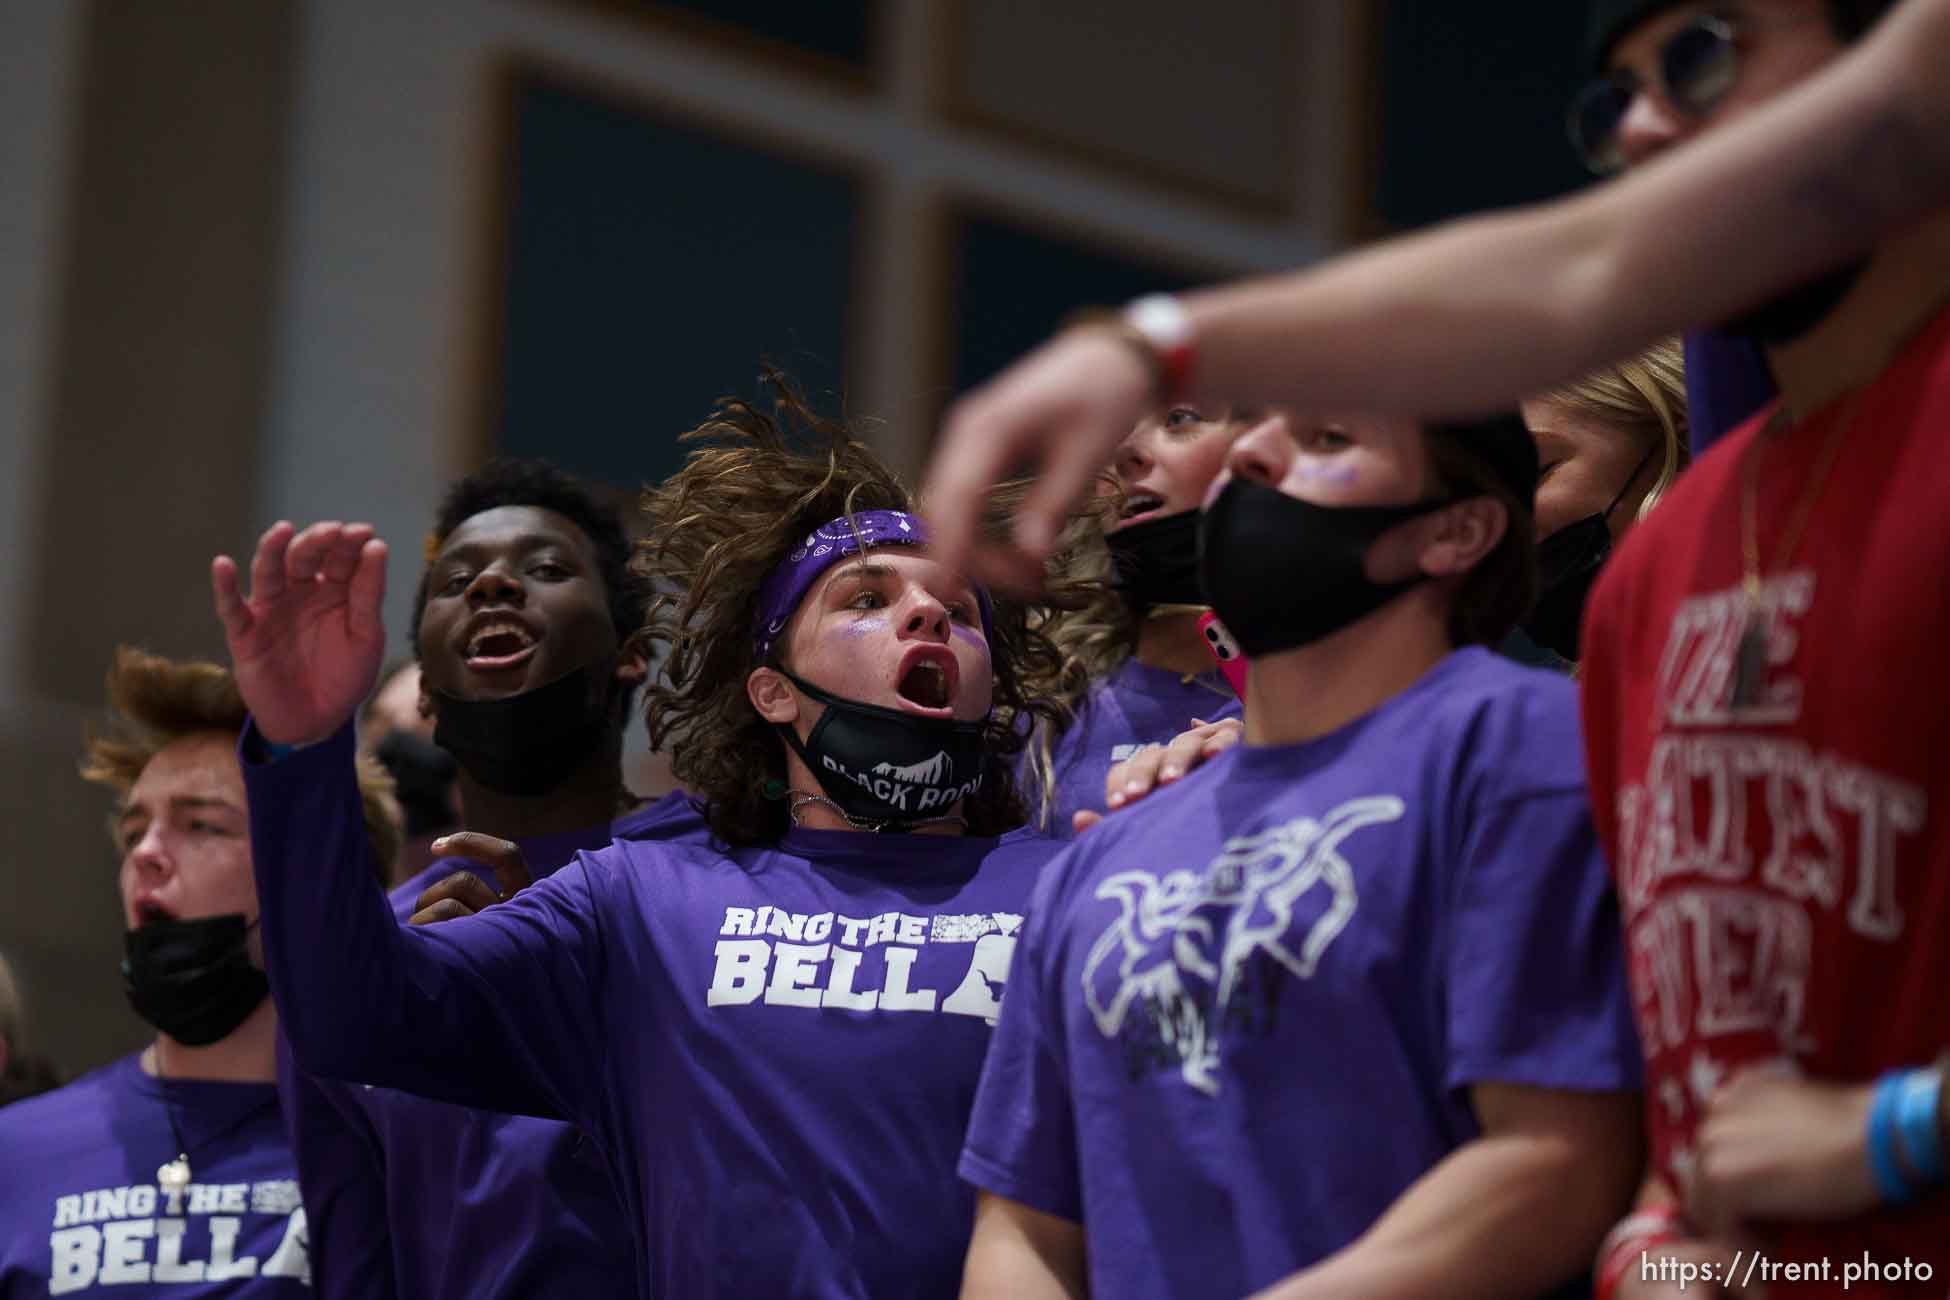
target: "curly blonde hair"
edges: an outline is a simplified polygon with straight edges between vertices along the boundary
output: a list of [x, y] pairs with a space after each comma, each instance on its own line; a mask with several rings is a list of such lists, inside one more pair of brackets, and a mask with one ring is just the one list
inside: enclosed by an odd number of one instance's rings
[[1543, 395], [1540, 400], [1551, 402], [1632, 434], [1656, 459], [1658, 468], [1652, 485], [1638, 507], [1637, 518], [1644, 519], [1690, 460], [1689, 427], [1683, 356], [1678, 338], [1664, 340], [1637, 356], [1602, 369]]
[[[89, 726], [84, 735], [84, 752], [79, 768], [82, 777], [126, 797], [157, 752], [180, 739], [209, 732], [238, 737], [248, 720], [248, 710], [230, 670], [212, 662], [173, 660], [127, 646], [118, 646], [106, 682], [112, 729], [107, 734]], [[367, 834], [382, 885], [387, 881], [402, 843], [402, 830], [393, 802], [393, 781], [376, 761], [362, 756], [358, 761], [358, 782]]]
[[[773, 842], [787, 830], [784, 745], [775, 728], [751, 707], [745, 683], [758, 666], [752, 639], [759, 591], [767, 575], [809, 531], [840, 516], [875, 509], [913, 510], [915, 502], [903, 482], [840, 422], [817, 416], [784, 376], [768, 369], [764, 377], [776, 394], [772, 415], [736, 398], [720, 399], [711, 418], [683, 439], [708, 444], [690, 453], [682, 470], [644, 493], [642, 507], [648, 525], [632, 563], [638, 574], [664, 589], [653, 601], [640, 640], [651, 653], [664, 653], [662, 672], [645, 690], [644, 713], [652, 747], [669, 751], [674, 775], [693, 793], [716, 837], [731, 845]], [[1011, 763], [1035, 720], [1060, 716], [1046, 688], [1056, 678], [1059, 655], [1044, 631], [1048, 609], [997, 598], [993, 610], [994, 707], [984, 726], [987, 751], [981, 789], [963, 804], [971, 834], [998, 835], [1025, 820]]]

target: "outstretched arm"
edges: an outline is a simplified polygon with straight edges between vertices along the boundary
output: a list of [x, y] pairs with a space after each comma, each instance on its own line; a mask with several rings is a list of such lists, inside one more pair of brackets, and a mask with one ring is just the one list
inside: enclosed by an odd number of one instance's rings
[[575, 863], [503, 906], [441, 926], [402, 928], [376, 883], [355, 774], [351, 717], [376, 674], [381, 651], [384, 547], [365, 525], [319, 524], [298, 533], [283, 522], [265, 533], [252, 563], [252, 592], [242, 594], [236, 565], [225, 556], [213, 564], [213, 580], [239, 686], [254, 718], [241, 743], [266, 964], [283, 1029], [299, 1068], [327, 1077], [391, 1086], [460, 1104], [557, 1118], [586, 1119], [593, 1112], [603, 1050], [595, 994], [603, 957], [586, 873]]
[[[1556, 203], [1458, 222], [1293, 274], [1254, 280], [1185, 297], [1198, 350], [1189, 397], [1316, 410], [1374, 410], [1429, 417], [1507, 404], [1636, 350], [1660, 335], [1725, 316], [1859, 251], [1950, 202], [1950, 90], [1939, 74], [1950, 62], [1950, 0], [1907, 0], [1846, 56], [1796, 90], [1615, 182]], [[990, 577], [1024, 582], [1056, 536], [1061, 514], [1151, 401], [1152, 372], [1108, 330], [1085, 328], [1060, 336], [962, 400], [950, 413], [925, 491], [942, 562], [959, 565], [974, 537], [984, 491], [1006, 473], [1032, 462], [1042, 473], [1018, 520], [1017, 551], [984, 556]]]

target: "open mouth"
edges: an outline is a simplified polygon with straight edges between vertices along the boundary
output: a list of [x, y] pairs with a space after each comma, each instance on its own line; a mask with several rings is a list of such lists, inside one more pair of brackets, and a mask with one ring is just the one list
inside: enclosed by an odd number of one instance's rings
[[151, 900], [145, 900], [137, 905], [134, 912], [136, 928], [140, 928], [153, 922], [174, 920], [174, 915], [161, 905]]
[[1118, 515], [1119, 525], [1127, 524], [1142, 516], [1157, 512], [1165, 506], [1165, 499], [1156, 494], [1147, 492], [1136, 492], [1125, 497]]
[[952, 709], [954, 685], [950, 663], [934, 657], [922, 657], [915, 660], [902, 674], [897, 684], [897, 693], [903, 701], [922, 710], [937, 713], [947, 712]]
[[519, 666], [531, 657], [539, 640], [523, 623], [511, 618], [489, 618], [481, 622], [470, 631], [463, 649], [463, 659], [467, 667], [475, 671], [503, 671]]

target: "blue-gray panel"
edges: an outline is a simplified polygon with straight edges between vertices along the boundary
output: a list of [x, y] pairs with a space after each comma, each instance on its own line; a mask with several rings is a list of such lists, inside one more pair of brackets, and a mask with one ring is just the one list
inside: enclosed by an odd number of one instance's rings
[[1208, 279], [1066, 235], [1045, 232], [1006, 218], [968, 212], [959, 223], [952, 376], [956, 393], [987, 379], [1060, 328], [1067, 317], [1082, 308], [1116, 306], [1145, 293], [1177, 290]]
[[802, 382], [823, 409], [835, 409], [843, 380], [859, 188], [854, 178], [729, 141], [698, 126], [651, 116], [537, 77], [523, 79], [515, 89], [515, 159], [510, 201], [499, 448], [512, 454], [546, 456], [579, 474], [625, 486], [663, 477], [681, 462], [676, 436], [702, 421], [715, 398], [728, 394], [757, 397], [761, 358], [778, 363]]

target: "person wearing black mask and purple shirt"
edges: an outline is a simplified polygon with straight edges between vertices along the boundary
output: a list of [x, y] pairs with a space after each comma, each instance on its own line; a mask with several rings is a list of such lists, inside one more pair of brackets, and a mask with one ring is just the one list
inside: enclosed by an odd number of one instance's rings
[[934, 562], [904, 487], [840, 429], [816, 423], [790, 438], [756, 410], [731, 402], [699, 434], [719, 440], [648, 497], [640, 564], [686, 595], [654, 601], [647, 636], [671, 652], [645, 703], [652, 739], [706, 810], [712, 843], [624, 840], [578, 857], [511, 899], [441, 926], [397, 927], [373, 888], [347, 819], [349, 719], [379, 666], [384, 546], [362, 525], [275, 526], [258, 545], [248, 601], [229, 560], [213, 566], [218, 606], [254, 718], [243, 744], [273, 986], [296, 1057], [311, 1069], [466, 1104], [571, 1120], [595, 1139], [629, 1218], [638, 1286], [653, 1295], [913, 1296], [950, 1294], [958, 1282], [974, 1202], [953, 1169], [1025, 900], [1055, 843], [1011, 830], [1024, 820], [1011, 778], [1022, 712], [1048, 708], [1026, 694], [1024, 672], [1055, 657], [1015, 612]]
[[1638, 1058], [1614, 899], [1585, 800], [1573, 684], [1489, 652], [1527, 606], [1534, 584], [1531, 518], [1538, 466], [1530, 437], [1514, 415], [1441, 427], [1363, 418], [1263, 426], [1239, 439], [1201, 517], [1201, 578], [1214, 609], [1249, 657], [1244, 742], [1088, 833], [1044, 873], [1030, 909], [960, 1169], [983, 1192], [963, 1297], [1246, 1295], [1509, 1297], [1534, 1295], [1586, 1273], [1599, 1238], [1629, 1199], [1639, 1169]]
[[[626, 645], [644, 620], [647, 586], [629, 571], [629, 542], [619, 516], [570, 476], [540, 461], [499, 460], [452, 484], [436, 516], [409, 632], [418, 666], [417, 712], [432, 725], [432, 742], [454, 755], [462, 831], [432, 842], [436, 860], [390, 892], [396, 918], [435, 921], [494, 905], [497, 875], [513, 890], [620, 836], [678, 835], [703, 829], [678, 796], [645, 806], [629, 794], [620, 775], [624, 733], [645, 660]], [[311, 1228], [317, 1291], [328, 1300], [394, 1296], [431, 1300], [584, 1296], [609, 1293], [633, 1269], [629, 1224], [594, 1144], [567, 1123], [437, 1102], [390, 1089], [362, 1088], [307, 1076], [287, 1058], [280, 1077]]]
[[[113, 729], [88, 738], [81, 774], [115, 792], [120, 802], [112, 817], [126, 949], [122, 978], [132, 1007], [157, 1033], [151, 1045], [54, 1091], [0, 1108], [0, 1299], [102, 1294], [194, 1300], [205, 1297], [305, 1297], [311, 1294], [306, 1221], [274, 1086], [277, 1018], [263, 969], [244, 790], [235, 748], [247, 714], [230, 673], [215, 664], [172, 661], [123, 647], [107, 677]], [[346, 783], [348, 827], [367, 861], [389, 861], [400, 837], [385, 805], [386, 779], [367, 764]]]
[[1078, 525], [1107, 555], [1110, 584], [1083, 608], [1054, 618], [1052, 636], [1064, 654], [1074, 720], [1038, 730], [1024, 753], [1024, 788], [1048, 790], [1037, 826], [1058, 837], [1072, 833], [1077, 812], [1104, 812], [1108, 771], [1147, 745], [1166, 742], [1195, 726], [1238, 717], [1240, 698], [1217, 667], [1198, 623], [1207, 605], [1197, 583], [1197, 508], [1233, 441], [1260, 416], [1179, 406], [1140, 423], [1120, 445], [1092, 506]]

